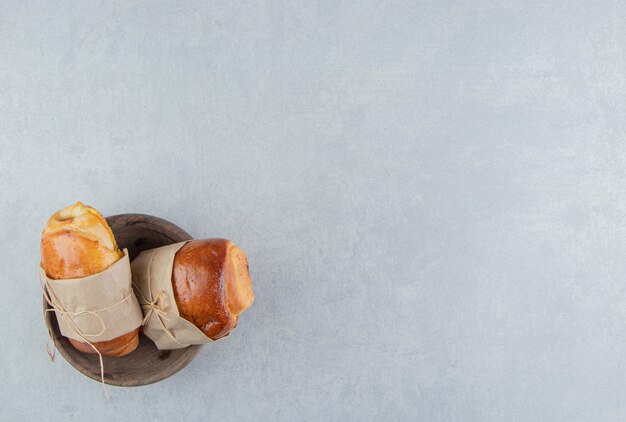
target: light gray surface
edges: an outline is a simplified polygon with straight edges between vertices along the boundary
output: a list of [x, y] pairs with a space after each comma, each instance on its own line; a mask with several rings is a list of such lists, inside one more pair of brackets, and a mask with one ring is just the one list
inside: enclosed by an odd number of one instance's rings
[[[0, 315], [0, 420], [233, 420], [621, 421], [626, 418], [626, 144], [625, 3], [475, 1], [463, 2], [247, 2], [39, 2], [0, 2], [0, 256], [2, 305]], [[46, 339], [35, 272], [40, 231], [51, 213], [77, 199], [95, 205], [104, 213], [144, 212], [170, 219], [197, 237], [225, 236], [240, 244], [249, 254], [257, 301], [229, 339], [204, 349], [192, 365], [166, 382], [139, 389], [111, 388], [111, 399], [105, 402], [98, 384], [78, 374], [62, 360], [51, 365], [44, 351]]]

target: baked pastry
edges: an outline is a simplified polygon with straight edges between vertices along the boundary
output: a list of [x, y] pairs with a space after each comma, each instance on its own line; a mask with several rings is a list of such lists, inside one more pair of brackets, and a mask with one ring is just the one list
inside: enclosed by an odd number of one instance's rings
[[172, 283], [175, 299], [180, 316], [195, 325], [208, 337], [214, 340], [224, 337], [236, 326], [239, 315], [253, 303], [254, 294], [252, 289], [247, 258], [244, 252], [229, 240], [223, 239], [191, 240], [177, 251], [173, 262]]
[[[49, 278], [57, 280], [86, 277], [103, 271], [122, 258], [124, 254], [118, 247], [112, 232], [104, 218], [96, 209], [78, 202], [59, 211], [49, 219], [41, 237], [41, 266]], [[138, 337], [139, 327], [132, 331], [111, 340], [92, 343], [103, 356], [122, 356], [134, 351], [138, 344]], [[87, 353], [96, 353], [92, 346], [87, 343], [68, 338], [72, 345], [79, 351]]]

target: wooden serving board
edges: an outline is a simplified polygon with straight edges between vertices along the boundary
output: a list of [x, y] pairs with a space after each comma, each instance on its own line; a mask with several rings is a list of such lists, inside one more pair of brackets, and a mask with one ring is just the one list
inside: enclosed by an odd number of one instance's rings
[[[138, 348], [126, 356], [114, 358], [104, 356], [104, 379], [107, 384], [127, 387], [148, 385], [168, 378], [186, 366], [199, 352], [202, 345], [191, 346], [181, 349], [162, 351], [156, 348], [153, 342], [140, 333]], [[119, 247], [128, 249], [131, 262], [142, 251], [191, 239], [190, 235], [176, 225], [157, 217], [141, 214], [121, 214], [106, 218], [114, 234]], [[101, 382], [99, 360], [97, 354], [87, 354], [77, 351], [60, 333], [55, 312], [44, 312], [45, 322], [51, 338], [60, 354], [77, 370], [95, 381]], [[44, 310], [50, 308], [44, 298]]]

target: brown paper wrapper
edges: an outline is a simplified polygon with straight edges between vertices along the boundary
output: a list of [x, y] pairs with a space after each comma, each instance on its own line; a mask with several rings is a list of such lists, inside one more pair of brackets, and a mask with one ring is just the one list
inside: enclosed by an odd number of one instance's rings
[[193, 324], [180, 316], [175, 299], [172, 284], [172, 273], [174, 258], [177, 251], [188, 242], [180, 242], [171, 245], [144, 251], [131, 263], [132, 275], [138, 299], [144, 314], [144, 334], [150, 338], [160, 350], [165, 350], [183, 348], [190, 345], [205, 344], [213, 341]]
[[39, 276], [45, 281], [49, 296], [52, 298], [61, 334], [72, 339], [83, 342], [86, 340], [92, 343], [111, 340], [128, 333], [140, 326], [142, 322], [142, 313], [137, 299], [133, 293], [131, 272], [127, 250], [124, 248], [124, 257], [119, 260], [102, 272], [89, 276], [80, 278], [56, 280], [48, 278], [43, 268], [39, 265]]

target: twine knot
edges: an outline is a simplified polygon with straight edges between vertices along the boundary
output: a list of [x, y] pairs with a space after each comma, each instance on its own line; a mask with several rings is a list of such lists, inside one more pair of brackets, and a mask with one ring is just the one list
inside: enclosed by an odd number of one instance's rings
[[136, 289], [141, 293], [142, 299], [145, 299], [141, 304], [141, 309], [145, 311], [145, 315], [142, 322], [142, 326], [146, 325], [153, 313], [157, 315], [158, 317], [163, 319], [168, 320], [166, 312], [167, 306], [167, 297], [165, 291], [160, 291], [152, 301], [146, 299], [143, 295], [139, 289]]
[[[39, 276], [40, 286], [44, 297], [50, 308], [45, 310], [45, 312], [54, 312], [62, 317], [76, 334], [98, 354], [100, 366], [101, 381], [105, 397], [107, 400], [109, 397], [104, 379], [104, 371], [103, 356], [93, 343], [89, 341], [86, 337], [96, 337], [102, 334], [106, 330], [106, 325], [103, 319], [98, 313], [108, 308], [91, 311], [71, 312], [65, 309], [48, 282], [48, 278], [43, 276], [44, 282], [42, 285], [42, 275], [40, 271]], [[99, 319], [101, 326], [100, 332], [93, 334], [84, 333], [75, 322], [74, 318], [83, 315], [93, 315]], [[53, 362], [55, 354], [53, 354], [47, 349], [48, 355]], [[125, 297], [122, 301], [127, 300]], [[111, 306], [117, 305], [117, 303]]]
[[188, 346], [179, 342], [166, 325], [164, 321], [169, 321], [166, 311], [167, 309], [167, 293], [162, 290], [158, 292], [156, 296], [152, 299], [152, 292], [149, 284], [149, 291], [150, 299], [148, 299], [141, 289], [133, 282], [133, 287], [138, 296], [138, 299], [142, 310], [146, 312], [141, 326], [145, 326], [153, 315], [156, 315], [157, 319], [163, 330], [174, 342], [184, 347]]

